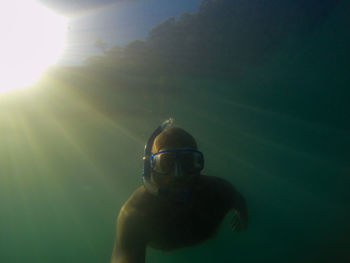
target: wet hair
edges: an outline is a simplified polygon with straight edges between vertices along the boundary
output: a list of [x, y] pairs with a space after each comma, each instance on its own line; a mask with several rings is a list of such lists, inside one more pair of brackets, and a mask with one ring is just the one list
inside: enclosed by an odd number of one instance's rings
[[153, 142], [152, 152], [156, 152], [160, 150], [160, 149], [169, 148], [188, 148], [197, 149], [197, 144], [193, 136], [184, 130], [180, 128], [174, 127], [170, 127], [172, 128], [167, 129], [158, 135], [155, 139], [154, 144]]

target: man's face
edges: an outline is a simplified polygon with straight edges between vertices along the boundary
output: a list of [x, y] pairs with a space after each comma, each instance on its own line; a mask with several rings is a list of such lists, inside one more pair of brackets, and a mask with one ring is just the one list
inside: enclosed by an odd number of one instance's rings
[[201, 156], [197, 156], [197, 150], [186, 147], [167, 147], [161, 149], [153, 154], [152, 163], [152, 180], [157, 184], [162, 186], [177, 187], [182, 187], [190, 185], [193, 181], [194, 177], [200, 173], [197, 171], [195, 172], [188, 169], [193, 167], [195, 157], [201, 158]]
[[[201, 153], [197, 152], [197, 148], [196, 143], [193, 137], [181, 129], [171, 128], [157, 136], [152, 147], [152, 167], [151, 180], [159, 186], [170, 187], [180, 187], [187, 186], [193, 182], [196, 175], [198, 175], [201, 169], [197, 169], [197, 171], [190, 169], [193, 164], [193, 160], [203, 160], [203, 157]], [[193, 159], [194, 155], [197, 159]]]

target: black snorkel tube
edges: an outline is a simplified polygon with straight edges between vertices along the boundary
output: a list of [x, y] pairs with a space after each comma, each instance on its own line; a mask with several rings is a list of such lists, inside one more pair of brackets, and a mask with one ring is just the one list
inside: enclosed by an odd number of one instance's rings
[[157, 127], [151, 135], [147, 142], [145, 146], [144, 153], [143, 161], [144, 163], [143, 173], [142, 175], [143, 183], [148, 192], [149, 192], [154, 195], [157, 196], [162, 192], [159, 187], [151, 182], [151, 162], [152, 148], [155, 138], [163, 131], [168, 128], [172, 126], [174, 121], [172, 118], [168, 118], [170, 119], [165, 120], [161, 125]]

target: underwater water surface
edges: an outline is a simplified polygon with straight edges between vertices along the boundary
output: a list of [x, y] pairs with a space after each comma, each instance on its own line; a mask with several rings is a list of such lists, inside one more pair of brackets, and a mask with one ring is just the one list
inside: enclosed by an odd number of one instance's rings
[[343, 0], [313, 33], [299, 40], [289, 39], [261, 64], [253, 64], [238, 76], [204, 75], [179, 73], [144, 76], [130, 75], [135, 80], [114, 83], [113, 76], [99, 78], [79, 69], [62, 68], [48, 73], [31, 89], [6, 92], [0, 96], [0, 262], [58, 262], [109, 262], [115, 235], [115, 221], [120, 208], [134, 190], [141, 185], [142, 159], [144, 144], [153, 130], [166, 118], [174, 117], [176, 126], [184, 128], [195, 137], [206, 161], [204, 173], [224, 178], [233, 184], [247, 199], [249, 215], [249, 229], [240, 233], [232, 232], [229, 225], [230, 214], [225, 218], [216, 237], [197, 246], [169, 252], [147, 249], [146, 262], [272, 262], [325, 262], [350, 263], [349, 245], [350, 221], [349, 200], [350, 173], [349, 90], [349, 4]]

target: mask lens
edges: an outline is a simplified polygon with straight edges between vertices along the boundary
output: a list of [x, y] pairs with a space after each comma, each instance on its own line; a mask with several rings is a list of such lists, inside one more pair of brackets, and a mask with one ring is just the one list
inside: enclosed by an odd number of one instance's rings
[[196, 160], [195, 154], [191, 152], [181, 152], [178, 157], [178, 161], [181, 166], [182, 170], [185, 171], [189, 172], [193, 170], [195, 166]]
[[182, 171], [187, 172], [200, 172], [203, 168], [203, 157], [201, 153], [196, 151], [188, 150], [177, 150], [175, 151], [168, 151], [157, 153], [153, 155], [152, 164], [152, 168], [156, 173], [165, 174], [170, 173], [173, 169], [176, 162], [180, 166]]
[[163, 153], [155, 154], [153, 158], [152, 167], [155, 172], [163, 174], [169, 173], [173, 168], [176, 159], [176, 155], [174, 153], [168, 152]]
[[182, 156], [183, 156], [182, 161], [181, 161], [183, 169], [188, 172], [198, 172], [202, 170], [203, 168], [203, 157], [201, 153], [199, 152], [194, 151], [192, 152], [184, 152]]

